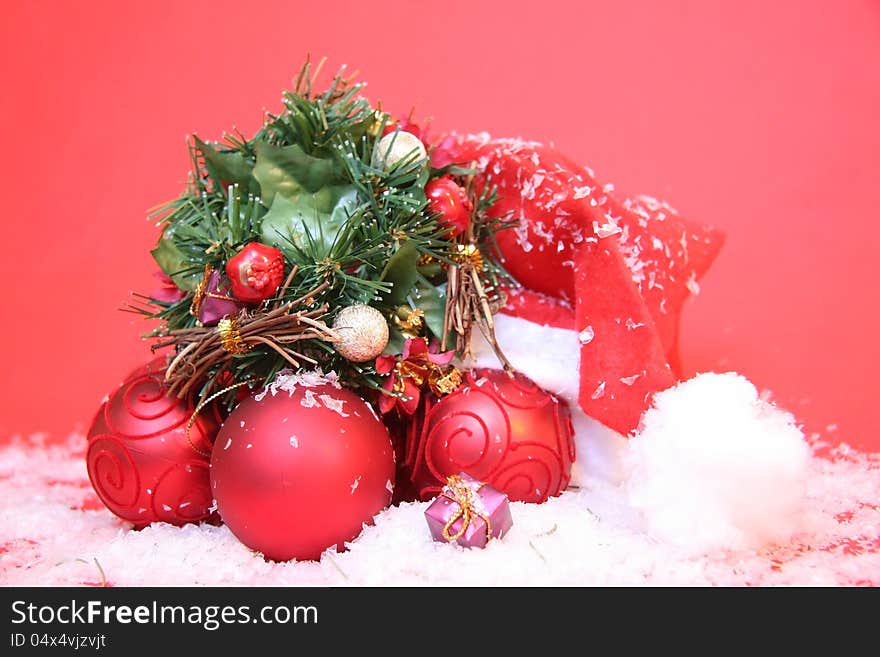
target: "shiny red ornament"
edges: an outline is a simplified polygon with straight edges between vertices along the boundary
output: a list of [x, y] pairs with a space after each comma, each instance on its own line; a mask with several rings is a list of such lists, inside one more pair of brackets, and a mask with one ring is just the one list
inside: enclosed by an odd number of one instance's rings
[[466, 231], [470, 220], [473, 207], [464, 189], [449, 176], [444, 176], [427, 182], [425, 190], [428, 201], [428, 206], [431, 212], [441, 214], [440, 223], [449, 227], [454, 235], [459, 235]]
[[230, 258], [226, 265], [226, 272], [231, 284], [233, 296], [238, 300], [249, 303], [259, 303], [272, 297], [277, 291], [284, 279], [284, 261], [283, 254], [276, 248], [256, 242], [252, 242], [245, 245], [239, 253]]
[[184, 431], [194, 409], [193, 400], [182, 400], [168, 394], [164, 382], [165, 357], [161, 357], [134, 371], [100, 408], [89, 430], [86, 456], [88, 475], [96, 493], [109, 510], [119, 517], [141, 527], [154, 522], [166, 522], [178, 525], [212, 518], [212, 498], [209, 482], [209, 454], [221, 420], [214, 405], [199, 414], [190, 431], [191, 445]]
[[364, 524], [389, 505], [393, 490], [395, 463], [389, 433], [367, 402], [349, 390], [326, 384], [314, 386], [300, 385], [262, 397], [250, 397], [239, 404], [221, 428], [212, 457], [211, 470], [212, 488], [222, 520], [242, 543], [276, 561], [318, 559], [327, 548], [344, 549], [344, 543], [358, 537]]
[[440, 491], [448, 476], [463, 472], [507, 494], [511, 501], [542, 502], [561, 493], [569, 484], [572, 464], [575, 459], [574, 433], [567, 405], [520, 373], [511, 377], [502, 370], [479, 369], [467, 373], [461, 388], [437, 401], [428, 399], [425, 406], [410, 425], [406, 448], [406, 467], [421, 499], [428, 500]]

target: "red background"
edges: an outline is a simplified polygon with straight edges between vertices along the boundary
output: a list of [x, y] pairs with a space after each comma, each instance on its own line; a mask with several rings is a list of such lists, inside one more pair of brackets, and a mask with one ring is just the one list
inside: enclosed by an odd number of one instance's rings
[[235, 125], [248, 134], [258, 127], [263, 107], [274, 111], [306, 53], [329, 56], [328, 69], [347, 62], [369, 83], [368, 95], [392, 112], [434, 116], [434, 133], [453, 128], [553, 142], [622, 190], [662, 196], [684, 214], [726, 229], [729, 242], [684, 316], [683, 353], [687, 371], [736, 369], [767, 389], [810, 429], [864, 448], [880, 449], [876, 406], [879, 316], [876, 278], [880, 211], [880, 4], [863, 0], [840, 2], [537, 2], [353, 3], [331, 2], [7, 2], [0, 28], [3, 133], [0, 278], [3, 308], [0, 435], [46, 431], [58, 437], [88, 424], [104, 393], [149, 355], [138, 337], [149, 325], [117, 310], [130, 290], [150, 291], [154, 266], [148, 253], [158, 235], [145, 210], [179, 193], [187, 171], [185, 137], [193, 131], [212, 139]]

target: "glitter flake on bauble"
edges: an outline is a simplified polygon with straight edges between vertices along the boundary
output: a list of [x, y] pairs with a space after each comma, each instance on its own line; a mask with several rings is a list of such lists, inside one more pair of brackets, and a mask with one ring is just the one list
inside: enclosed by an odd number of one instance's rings
[[561, 493], [569, 484], [575, 451], [570, 413], [566, 403], [538, 386], [524, 375], [517, 373], [511, 376], [501, 370], [479, 369], [467, 373], [463, 384], [454, 392], [439, 399], [427, 398], [423, 409], [415, 415], [409, 427], [406, 449], [406, 468], [421, 500], [430, 499], [440, 491], [448, 476], [463, 472], [506, 493], [511, 501], [542, 502]]
[[180, 399], [168, 394], [164, 382], [165, 358], [161, 357], [132, 372], [100, 408], [87, 434], [88, 444], [86, 455], [88, 476], [96, 493], [109, 510], [119, 517], [141, 527], [156, 521], [180, 525], [212, 518], [212, 498], [209, 482], [209, 454], [221, 420], [216, 407], [212, 405], [200, 413], [192, 425], [188, 441], [186, 427], [195, 409], [192, 399]]
[[357, 537], [374, 516], [388, 506], [392, 497], [395, 465], [389, 433], [367, 402], [351, 391], [339, 387], [333, 379], [312, 375], [281, 374], [265, 391], [241, 402], [226, 420], [218, 435], [211, 463], [211, 485], [222, 520], [241, 542], [274, 561], [317, 560], [327, 548], [345, 549], [344, 543]]

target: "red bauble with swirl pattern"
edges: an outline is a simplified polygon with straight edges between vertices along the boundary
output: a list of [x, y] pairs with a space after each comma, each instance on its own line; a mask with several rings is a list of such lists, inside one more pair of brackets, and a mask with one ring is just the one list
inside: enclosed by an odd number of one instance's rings
[[344, 549], [344, 544], [360, 535], [363, 525], [390, 504], [393, 491], [395, 462], [389, 433], [367, 402], [351, 391], [327, 382], [296, 381], [298, 375], [291, 375], [270, 393], [244, 399], [232, 412], [218, 434], [211, 462], [212, 488], [222, 520], [242, 543], [275, 561], [318, 559], [327, 548]]
[[426, 501], [437, 494], [448, 476], [464, 472], [506, 493], [511, 501], [541, 502], [561, 493], [569, 484], [575, 451], [570, 413], [566, 404], [518, 372], [512, 378], [500, 370], [480, 369], [467, 373], [460, 389], [438, 400], [428, 399], [411, 424], [407, 441], [406, 465], [421, 499]]
[[86, 455], [88, 474], [93, 487], [101, 500], [116, 515], [141, 527], [157, 521], [179, 525], [212, 518], [212, 498], [209, 482], [209, 456], [220, 422], [215, 405], [202, 412], [193, 425], [187, 441], [185, 429], [194, 409], [193, 400], [182, 400], [168, 394], [164, 382], [165, 358], [158, 358], [132, 372], [100, 408], [89, 431]]

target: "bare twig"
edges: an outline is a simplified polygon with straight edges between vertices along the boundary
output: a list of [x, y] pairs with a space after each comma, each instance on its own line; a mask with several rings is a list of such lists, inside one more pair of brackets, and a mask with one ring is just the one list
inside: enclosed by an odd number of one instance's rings
[[459, 264], [447, 267], [447, 293], [444, 320], [444, 332], [442, 349], [446, 350], [446, 341], [449, 330], [453, 329], [456, 334], [456, 349], [466, 360], [470, 355], [470, 337], [475, 323], [489, 343], [506, 372], [513, 373], [513, 368], [503, 352], [496, 338], [492, 304], [498, 300], [489, 297], [480, 277], [481, 261], [480, 257], [464, 257]]
[[299, 368], [302, 360], [317, 365], [315, 360], [291, 348], [292, 344], [303, 340], [312, 339], [336, 342], [341, 337], [321, 320], [328, 310], [326, 305], [315, 308], [301, 307], [313, 305], [313, 298], [328, 286], [327, 281], [299, 298], [285, 302], [281, 300], [296, 271], [295, 267], [288, 276], [275, 303], [265, 308], [240, 311], [238, 315], [226, 318], [215, 327], [197, 327], [168, 331], [153, 346], [153, 350], [175, 345], [178, 351], [167, 368], [165, 376], [169, 392], [183, 398], [213, 369], [221, 370], [237, 356], [242, 356], [258, 346], [275, 352], [293, 367]]

